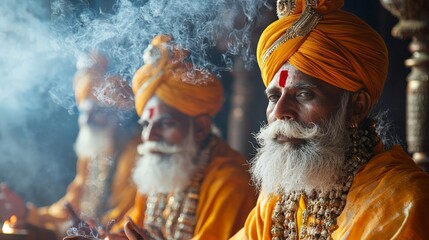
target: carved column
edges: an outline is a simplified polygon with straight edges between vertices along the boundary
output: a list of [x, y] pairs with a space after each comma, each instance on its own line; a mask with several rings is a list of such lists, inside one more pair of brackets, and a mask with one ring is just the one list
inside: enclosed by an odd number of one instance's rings
[[[393, 36], [400, 39], [406, 39], [411, 38], [412, 40], [409, 46], [412, 56], [405, 61], [405, 65], [411, 69], [410, 73], [407, 77], [407, 95], [406, 124], [408, 152], [411, 153], [415, 162], [427, 172], [429, 172], [429, 0], [381, 0], [382, 5], [394, 15], [399, 18], [399, 23], [393, 27], [392, 32]], [[390, 54], [396, 54], [392, 50]]]

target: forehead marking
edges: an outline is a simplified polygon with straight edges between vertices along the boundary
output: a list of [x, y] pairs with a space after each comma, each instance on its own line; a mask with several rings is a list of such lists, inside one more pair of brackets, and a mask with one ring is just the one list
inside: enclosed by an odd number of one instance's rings
[[152, 119], [154, 115], [155, 110], [153, 107], [148, 109], [149, 113], [149, 117], [148, 115], [149, 119]]
[[283, 88], [285, 87], [287, 78], [288, 76], [288, 71], [286, 70], [282, 70], [280, 73], [279, 86]]

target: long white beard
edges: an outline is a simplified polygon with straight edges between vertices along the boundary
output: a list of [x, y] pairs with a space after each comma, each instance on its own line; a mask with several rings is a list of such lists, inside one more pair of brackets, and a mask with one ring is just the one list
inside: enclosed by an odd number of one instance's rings
[[[338, 179], [343, 175], [342, 171], [345, 163], [345, 155], [350, 143], [348, 130], [346, 126], [346, 101], [343, 100], [342, 106], [338, 112], [327, 122], [317, 125], [314, 124], [309, 127], [302, 126], [296, 122], [278, 120], [267, 126], [263, 126], [258, 134], [256, 134], [256, 138], [261, 146], [258, 151], [251, 165], [252, 180], [263, 194], [278, 194], [304, 190], [308, 195], [313, 189], [318, 190], [325, 191], [339, 187]], [[282, 135], [292, 138], [304, 139], [305, 143], [298, 146], [287, 143], [278, 143], [275, 139], [278, 135]]]
[[112, 140], [111, 132], [108, 130], [93, 128], [85, 125], [80, 128], [77, 139], [74, 146], [76, 153], [78, 157], [93, 157], [97, 156], [104, 155], [110, 151], [111, 151], [112, 144], [113, 138]]
[[[133, 173], [133, 179], [141, 193], [146, 194], [153, 192], [167, 193], [185, 190], [190, 185], [197, 166], [194, 162], [198, 150], [194, 140], [192, 132], [190, 132], [183, 142], [179, 146], [168, 145], [164, 143], [154, 142], [146, 142], [138, 146], [138, 151], [141, 156], [139, 158]], [[165, 154], [155, 154], [150, 151], [155, 149]]]

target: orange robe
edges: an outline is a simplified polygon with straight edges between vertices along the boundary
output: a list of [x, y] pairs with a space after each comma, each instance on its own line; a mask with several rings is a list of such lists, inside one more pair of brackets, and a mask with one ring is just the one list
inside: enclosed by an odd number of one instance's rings
[[[257, 193], [250, 185], [250, 175], [247, 171], [246, 163], [243, 157], [232, 149], [223, 140], [219, 140], [211, 155], [212, 159], [205, 172], [205, 176], [202, 183], [200, 191], [200, 196], [196, 212], [197, 221], [195, 227], [193, 240], [217, 240], [228, 239], [238, 231], [244, 224], [247, 216], [256, 203]], [[137, 194], [135, 205], [129, 215], [139, 226], [143, 226], [146, 207], [146, 196], [141, 194]]]
[[[344, 210], [337, 219], [338, 229], [333, 232], [332, 239], [339, 239], [358, 240], [365, 239], [429, 239], [429, 175], [423, 172], [403, 150], [400, 146], [395, 145], [391, 150], [385, 152], [381, 143], [375, 149], [376, 155], [356, 175], [348, 194]], [[265, 197], [261, 195], [256, 206], [249, 215], [244, 227], [231, 239], [238, 240], [250, 239], [255, 240], [271, 239], [271, 221], [272, 213], [278, 197]], [[305, 208], [305, 203], [300, 200], [299, 209]], [[298, 230], [302, 224], [302, 217], [298, 222]]]
[[[68, 226], [67, 221], [70, 220], [69, 211], [63, 206], [66, 202], [70, 203], [79, 215], [80, 211], [80, 202], [87, 179], [88, 175], [88, 168], [89, 158], [80, 158], [77, 162], [77, 170], [75, 178], [68, 186], [66, 194], [61, 199], [49, 206], [39, 208], [29, 205], [29, 211], [28, 222], [40, 227], [52, 230], [60, 237], [64, 237]], [[137, 153], [137, 146], [140, 142], [140, 137], [138, 136], [129, 141], [124, 147], [118, 161], [111, 187], [111, 194], [108, 201], [110, 209], [103, 217], [102, 221], [105, 223], [112, 219], [121, 219], [126, 212], [133, 206], [136, 191], [136, 187], [130, 178], [131, 172], [135, 164]]]

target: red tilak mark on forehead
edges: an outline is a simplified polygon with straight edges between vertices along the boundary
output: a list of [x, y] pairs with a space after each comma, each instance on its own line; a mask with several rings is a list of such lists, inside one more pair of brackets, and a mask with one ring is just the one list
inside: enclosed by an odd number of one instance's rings
[[154, 108], [150, 108], [148, 109], [149, 113], [149, 119], [152, 119], [154, 115], [155, 109]]
[[280, 73], [279, 86], [283, 88], [284, 86], [285, 88], [287, 78], [288, 76], [288, 71], [286, 70], [282, 70]]

